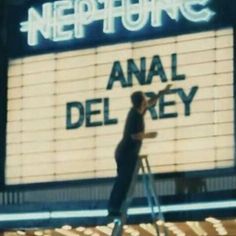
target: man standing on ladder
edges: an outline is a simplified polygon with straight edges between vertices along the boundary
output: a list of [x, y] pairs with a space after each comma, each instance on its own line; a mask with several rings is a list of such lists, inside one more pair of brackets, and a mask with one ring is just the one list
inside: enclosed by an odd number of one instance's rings
[[161, 91], [155, 96], [148, 100], [146, 98], [143, 92], [139, 91], [134, 92], [131, 96], [132, 107], [129, 112], [126, 121], [122, 140], [119, 143], [116, 149], [115, 154], [115, 158], [117, 166], [117, 175], [110, 197], [108, 205], [108, 217], [113, 219], [121, 217], [122, 213], [122, 206], [126, 199], [127, 194], [132, 180], [132, 178], [138, 158], [140, 149], [142, 144], [142, 140], [148, 138], [154, 138], [157, 136], [157, 132], [153, 132], [145, 133], [144, 116], [148, 107], [154, 106], [161, 95], [168, 91], [171, 85], [167, 85], [165, 89]]

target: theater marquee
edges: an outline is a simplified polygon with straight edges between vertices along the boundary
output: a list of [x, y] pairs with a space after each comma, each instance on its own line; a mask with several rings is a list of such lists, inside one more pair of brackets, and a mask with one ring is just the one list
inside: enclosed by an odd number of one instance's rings
[[[115, 147], [121, 138], [127, 113], [131, 105], [130, 100], [131, 93], [140, 89], [149, 97], [161, 90], [168, 84], [173, 84], [170, 91], [161, 97], [155, 107], [148, 109], [146, 116], [146, 131], [158, 131], [158, 138], [144, 142], [141, 153], [148, 155], [154, 173], [172, 173], [235, 167], [235, 157], [234, 64], [234, 29], [229, 19], [233, 19], [234, 12], [230, 13], [228, 8], [224, 10], [226, 0], [181, 0], [131, 0], [80, 0], [44, 1], [28, 1], [25, 5], [9, 10], [9, 16], [16, 15], [15, 19], [9, 18], [9, 56], [7, 112], [6, 184], [18, 184], [102, 178], [115, 176], [116, 172], [114, 158]], [[221, 14], [223, 10], [229, 15]]]

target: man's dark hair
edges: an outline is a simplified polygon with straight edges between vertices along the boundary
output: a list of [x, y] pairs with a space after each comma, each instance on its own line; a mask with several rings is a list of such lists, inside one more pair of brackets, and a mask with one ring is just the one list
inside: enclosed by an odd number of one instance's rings
[[132, 92], [131, 99], [131, 100], [133, 107], [137, 109], [140, 108], [143, 100], [143, 92], [141, 91], [137, 91], [133, 93]]

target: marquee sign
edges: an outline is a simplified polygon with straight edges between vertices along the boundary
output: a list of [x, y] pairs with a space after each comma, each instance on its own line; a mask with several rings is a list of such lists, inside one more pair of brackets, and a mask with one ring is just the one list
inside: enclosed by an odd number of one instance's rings
[[224, 168], [231, 168], [235, 166], [234, 148], [234, 87], [233, 28], [228, 28], [164, 38], [153, 39], [135, 42], [129, 42], [63, 52], [49, 53], [42, 55], [24, 57], [9, 60], [8, 86], [7, 156], [6, 161], [6, 184], [17, 184], [86, 179], [114, 176], [116, 172], [114, 158], [114, 149], [121, 138], [127, 113], [130, 107], [130, 95], [133, 91], [141, 90], [149, 96], [164, 88], [166, 84], [170, 83], [174, 85], [169, 92], [160, 98], [156, 106], [149, 110], [146, 115], [146, 131], [158, 131], [158, 138], [144, 142], [142, 153], [148, 155], [154, 173], [175, 173], [181, 171], [191, 171]]
[[[160, 27], [164, 24], [162, 16], [164, 13], [172, 20], [178, 22], [181, 16], [188, 21], [196, 23], [201, 22], [207, 22], [211, 20], [215, 14], [208, 6], [210, 0], [141, 0], [137, 1], [125, 0], [65, 0], [61, 1], [43, 3], [39, 10], [31, 6], [28, 11], [28, 20], [20, 23], [20, 31], [27, 33], [28, 45], [33, 46], [40, 44], [39, 39], [39, 34], [45, 39], [56, 42], [61, 41], [66, 41], [74, 39], [86, 38], [86, 28], [90, 25], [97, 21], [102, 22], [102, 30], [104, 34], [114, 34], [117, 32], [116, 19], [120, 19], [122, 27], [128, 31], [140, 31], [148, 24], [155, 28]], [[45, 43], [43, 39], [41, 43]]]

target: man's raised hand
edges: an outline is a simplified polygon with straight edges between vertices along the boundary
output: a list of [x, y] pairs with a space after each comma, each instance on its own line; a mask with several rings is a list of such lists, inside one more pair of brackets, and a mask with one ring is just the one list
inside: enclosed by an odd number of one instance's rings
[[160, 91], [160, 94], [163, 94], [169, 91], [169, 90], [172, 86], [172, 84], [168, 84], [164, 89]]

